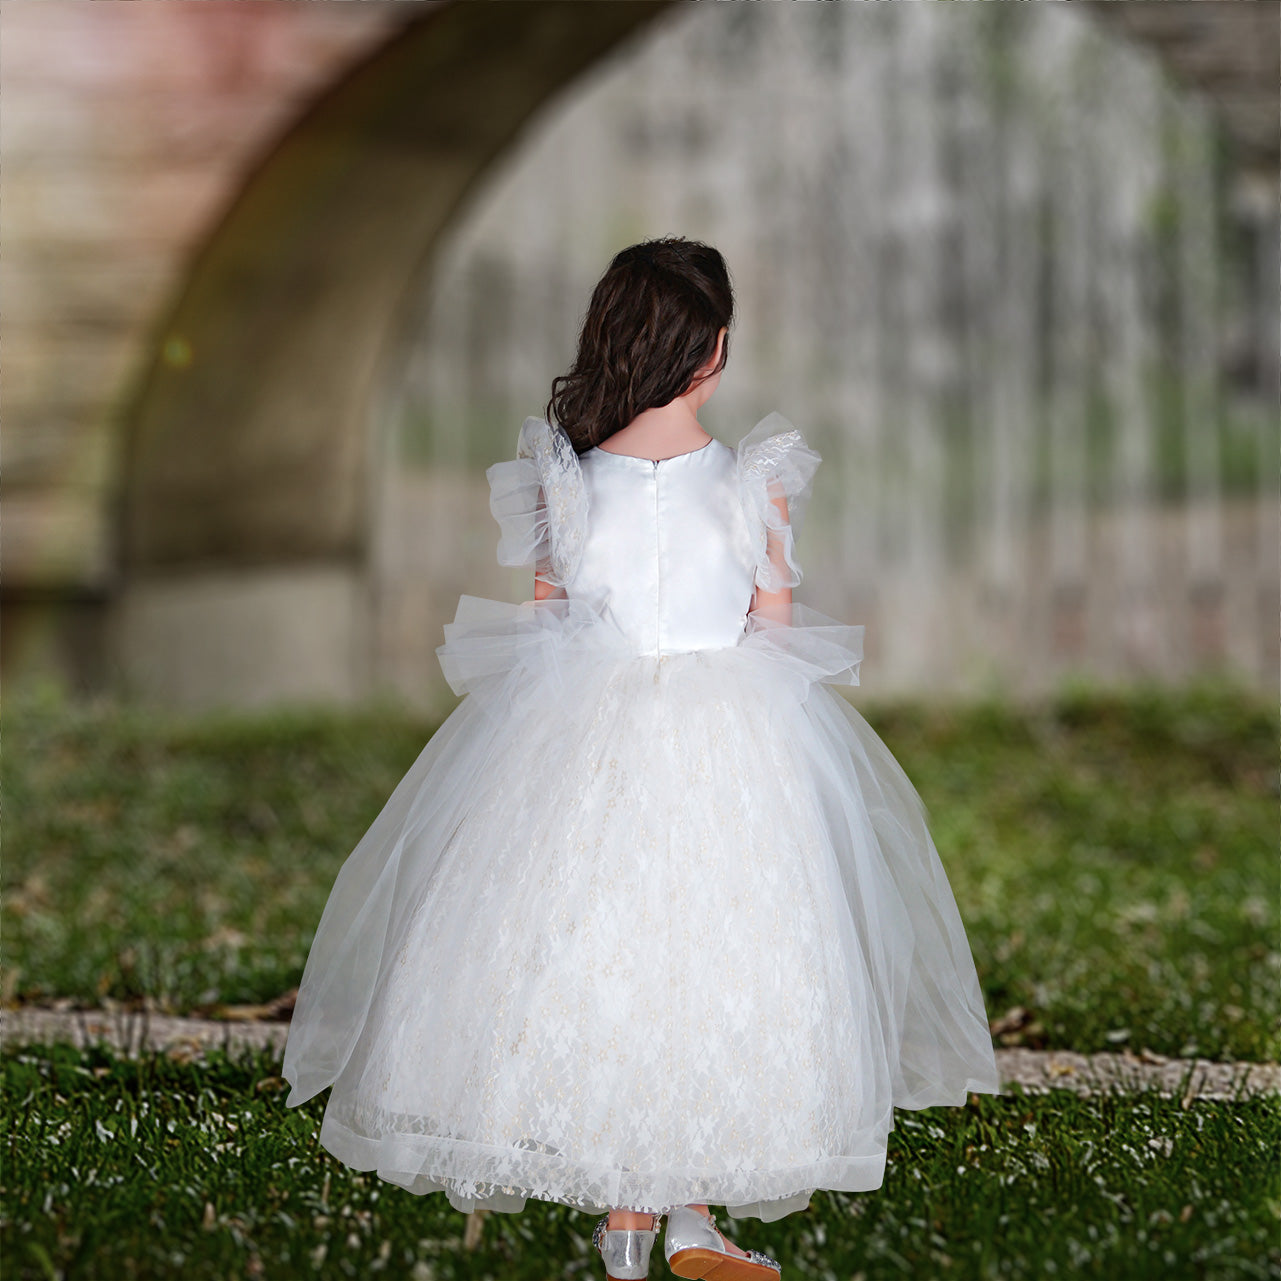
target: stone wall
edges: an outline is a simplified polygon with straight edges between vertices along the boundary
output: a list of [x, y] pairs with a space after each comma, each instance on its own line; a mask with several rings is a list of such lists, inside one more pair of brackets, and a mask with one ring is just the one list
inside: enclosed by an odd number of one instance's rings
[[0, 579], [5, 601], [5, 669], [50, 664], [92, 683], [100, 643], [92, 636], [97, 609], [120, 585], [111, 523], [121, 485], [123, 418], [162, 334], [163, 321], [193, 259], [254, 169], [320, 92], [425, 7], [419, 4], [279, 4], [266, 0], [206, 0], [202, 4], [5, 0], [0, 5], [0, 70], [4, 99], [0, 122], [0, 293], [3, 297], [3, 528], [0, 537]]
[[[158, 698], [201, 702], [361, 692], [368, 546], [367, 438], [376, 417], [366, 403], [378, 343], [348, 344], [336, 322], [351, 282], [381, 274], [365, 296], [366, 314], [386, 314], [476, 175], [542, 102], [665, 6], [660, 3], [451, 5], [446, 1], [281, 4], [273, 0], [176, 0], [140, 5], [117, 0], [0, 0], [0, 172], [0, 287], [4, 360], [0, 647], [6, 677], [51, 669], [86, 690], [113, 680], [112, 653], [130, 658], [129, 679]], [[1125, 5], [1078, 0], [1130, 37], [1150, 42], [1224, 106], [1262, 199], [1275, 198], [1276, 4]], [[345, 205], [302, 204], [282, 218], [280, 200], [300, 172], [332, 183]], [[400, 115], [375, 94], [334, 95], [396, 46], [378, 93], [400, 94]], [[311, 234], [306, 249], [272, 279], [271, 258], [300, 227]], [[406, 33], [448, 13], [430, 41], [405, 42]], [[397, 227], [396, 200], [416, 210], [412, 232]], [[377, 156], [378, 188], [360, 189], [374, 170], [362, 166], [364, 152]], [[294, 359], [319, 371], [315, 381], [298, 378]], [[325, 276], [328, 232], [338, 261]]]

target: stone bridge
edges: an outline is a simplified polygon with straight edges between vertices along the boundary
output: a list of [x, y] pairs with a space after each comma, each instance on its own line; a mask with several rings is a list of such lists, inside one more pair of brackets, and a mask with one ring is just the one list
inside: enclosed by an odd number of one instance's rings
[[[622, 4], [540, 0], [474, 6], [447, 2], [284, 5], [213, 0], [197, 5], [3, 1], [0, 67], [6, 98], [0, 152], [5, 178], [0, 230], [5, 382], [4, 532], [0, 552], [4, 675], [22, 678], [51, 669], [83, 691], [113, 684], [168, 701], [261, 703], [283, 697], [357, 699], [369, 686], [366, 636], [371, 400], [406, 297], [421, 290], [434, 243], [485, 168], [519, 139], [527, 121], [582, 73], [678, 6], [666, 0]], [[1118, 33], [1157, 48], [1178, 77], [1216, 102], [1235, 144], [1243, 191], [1275, 226], [1278, 125], [1278, 5], [1228, 0], [1185, 5], [1076, 0]]]

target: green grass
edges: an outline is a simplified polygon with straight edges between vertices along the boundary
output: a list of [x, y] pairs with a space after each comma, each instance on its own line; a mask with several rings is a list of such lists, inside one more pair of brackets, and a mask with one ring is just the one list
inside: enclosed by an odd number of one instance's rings
[[[931, 825], [972, 943], [990, 1015], [1026, 1011], [997, 1042], [1091, 1050], [1144, 1047], [1159, 1053], [1252, 1059], [1277, 1058], [1281, 1005], [1277, 938], [1278, 726], [1274, 707], [1229, 686], [1200, 685], [1179, 691], [1142, 689], [1123, 695], [1067, 690], [1038, 710], [990, 702], [959, 709], [857, 704], [906, 768], [930, 810]], [[374, 705], [354, 713], [320, 711], [182, 717], [124, 707], [10, 700], [5, 710], [2, 793], [5, 847], [0, 879], [1, 982], [5, 999], [154, 1000], [162, 1011], [189, 1013], [267, 1000], [296, 985], [333, 877], [434, 728], [391, 706]]]
[[[1183, 691], [1137, 690], [1125, 695], [1067, 691], [1037, 710], [988, 703], [952, 710], [858, 703], [920, 789], [975, 951], [990, 1014], [1024, 1005], [1022, 1024], [998, 1041], [1092, 1050], [1119, 1046], [1247, 1058], [1278, 1057], [1276, 709], [1234, 688], [1201, 684]], [[9, 699], [1, 781], [6, 843], [0, 891], [4, 994], [9, 998], [151, 999], [177, 1013], [267, 999], [294, 985], [334, 875], [434, 727], [385, 705], [357, 712], [162, 717], [136, 709]], [[422, 1198], [341, 1165], [315, 1142], [325, 1095], [291, 1110], [271, 1053], [119, 1059], [109, 1050], [7, 1045], [0, 1062], [5, 1128], [0, 1194], [0, 1263], [6, 1278], [282, 1277], [535, 1278], [601, 1276], [588, 1245], [593, 1216], [534, 1201], [523, 1214], [489, 1216], [476, 1250], [462, 1248], [462, 1219], [441, 1195]], [[792, 1278], [973, 1277], [1274, 1277], [1281, 1274], [1280, 1102], [1274, 1097], [1228, 1103], [1016, 1092], [960, 1108], [898, 1113], [884, 1188], [868, 1195], [818, 1191], [809, 1210], [767, 1226], [747, 1219], [730, 1234], [779, 1258]]]
[[[108, 1048], [8, 1047], [0, 1063], [5, 1126], [0, 1260], [5, 1278], [281, 1278], [294, 1276], [529, 1279], [604, 1276], [599, 1259], [588, 1251], [594, 1215], [532, 1200], [521, 1215], [488, 1215], [477, 1249], [462, 1248], [463, 1217], [438, 1193], [423, 1198], [344, 1166], [315, 1143], [325, 1096], [287, 1110], [277, 1064], [269, 1052], [213, 1053], [189, 1063], [159, 1054], [131, 1062]], [[1275, 1098], [1182, 1104], [1148, 1091], [1126, 1097], [1015, 1093], [1003, 1097], [972, 1096], [968, 1107], [897, 1113], [884, 1186], [872, 1193], [816, 1192], [809, 1209], [770, 1224], [730, 1220], [729, 1236], [779, 1258], [786, 1277], [874, 1281], [879, 1278], [1259, 1278], [1277, 1276], [1281, 1106]], [[665, 1276], [659, 1239], [650, 1275]]]
[[1275, 1059], [1281, 1049], [1281, 956], [1278, 952], [1278, 723], [1274, 707], [1211, 682], [1176, 691], [1140, 687], [1124, 694], [1067, 689], [1037, 712], [991, 702], [953, 713], [904, 706], [870, 717], [920, 790], [973, 946], [991, 1015], [1019, 1005], [1029, 1012], [1018, 1043], [1089, 1050], [1143, 1047], [1171, 1055]]

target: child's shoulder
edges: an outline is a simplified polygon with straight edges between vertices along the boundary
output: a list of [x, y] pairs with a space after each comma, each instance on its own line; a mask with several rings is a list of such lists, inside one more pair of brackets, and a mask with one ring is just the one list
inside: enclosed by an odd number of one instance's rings
[[551, 585], [562, 585], [572, 576], [580, 557], [588, 523], [590, 500], [576, 452], [565, 430], [533, 414], [525, 419], [517, 438], [516, 458], [494, 464], [485, 472], [490, 486], [490, 509], [500, 528], [499, 563], [510, 566], [534, 566]]

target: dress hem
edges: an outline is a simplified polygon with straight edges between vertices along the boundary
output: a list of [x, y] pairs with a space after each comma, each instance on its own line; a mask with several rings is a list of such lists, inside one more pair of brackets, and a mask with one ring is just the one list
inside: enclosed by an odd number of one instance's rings
[[883, 1185], [887, 1154], [884, 1144], [866, 1155], [830, 1158], [789, 1169], [750, 1172], [755, 1182], [778, 1189], [776, 1195], [753, 1195], [742, 1184], [743, 1175], [721, 1176], [691, 1172], [682, 1191], [657, 1198], [645, 1196], [644, 1186], [655, 1181], [632, 1171], [613, 1171], [605, 1175], [590, 1175], [574, 1162], [530, 1150], [530, 1157], [545, 1163], [550, 1159], [579, 1175], [579, 1183], [596, 1184], [596, 1194], [572, 1195], [548, 1180], [526, 1184], [495, 1184], [447, 1171], [451, 1158], [441, 1143], [458, 1146], [457, 1141], [400, 1132], [376, 1137], [361, 1134], [326, 1114], [320, 1132], [320, 1144], [351, 1169], [369, 1171], [417, 1196], [443, 1190], [452, 1206], [467, 1214], [479, 1208], [512, 1213], [522, 1211], [528, 1199], [548, 1201], [597, 1215], [619, 1207], [664, 1214], [677, 1206], [700, 1203], [724, 1205], [730, 1217], [756, 1217], [768, 1222], [806, 1207], [814, 1190], [872, 1191]]

